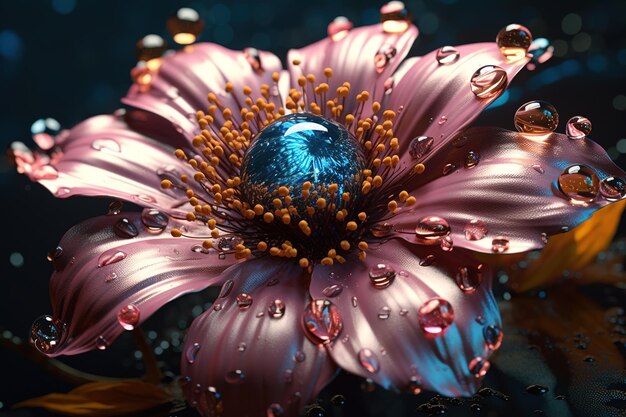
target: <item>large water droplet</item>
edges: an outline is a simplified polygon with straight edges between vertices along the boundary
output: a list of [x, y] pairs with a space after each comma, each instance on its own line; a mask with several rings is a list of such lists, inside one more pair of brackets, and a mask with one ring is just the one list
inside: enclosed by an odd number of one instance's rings
[[517, 24], [511, 24], [500, 30], [496, 38], [496, 42], [502, 54], [506, 57], [509, 62], [518, 60], [524, 58], [532, 42], [532, 36], [530, 31], [524, 26]]
[[590, 203], [595, 200], [600, 190], [600, 181], [594, 169], [585, 165], [575, 164], [566, 168], [559, 176], [558, 181], [559, 189], [574, 202]]
[[119, 324], [126, 330], [133, 330], [138, 323], [140, 318], [140, 309], [134, 304], [127, 304], [121, 308], [118, 312], [117, 317]]
[[30, 341], [39, 351], [45, 354], [51, 354], [58, 348], [65, 334], [66, 326], [63, 322], [48, 315], [44, 315], [37, 318], [32, 324], [30, 332]]
[[144, 209], [141, 215], [141, 219], [143, 224], [150, 232], [159, 233], [163, 231], [167, 227], [169, 219], [168, 219], [167, 215], [160, 211], [155, 209]]
[[243, 243], [243, 239], [239, 237], [235, 236], [225, 236], [217, 239], [217, 247], [219, 251], [227, 253], [235, 251], [235, 247], [239, 244]]
[[482, 280], [483, 265], [481, 264], [476, 267], [472, 266], [467, 266], [459, 267], [456, 276], [456, 281], [460, 289], [466, 292], [473, 292], [481, 284]]
[[380, 9], [380, 19], [385, 33], [404, 33], [409, 27], [409, 23], [411, 19], [411, 14], [402, 1], [390, 1], [382, 6]]
[[187, 361], [189, 364], [193, 364], [195, 361], [198, 353], [201, 347], [200, 343], [195, 342], [195, 343], [187, 348], [187, 349], [185, 353], [185, 357]]
[[127, 218], [122, 218], [117, 221], [113, 226], [113, 230], [116, 235], [121, 238], [128, 239], [136, 237], [139, 234], [137, 229], [134, 224], [132, 224]]
[[103, 267], [107, 266], [120, 261], [126, 258], [127, 254], [125, 252], [114, 249], [102, 253], [98, 259], [97, 265], [99, 269]]
[[394, 280], [396, 276], [396, 272], [394, 268], [386, 264], [380, 263], [372, 267], [369, 272], [369, 276], [371, 284], [376, 288], [381, 289], [386, 288], [391, 285]]
[[519, 107], [514, 116], [514, 123], [517, 130], [522, 133], [534, 135], [543, 135], [551, 133], [557, 128], [559, 120], [559, 116], [557, 111], [554, 106], [547, 102], [539, 100], [535, 100], [526, 103]]
[[341, 285], [334, 284], [329, 286], [328, 286], [323, 289], [322, 292], [323, 295], [328, 298], [332, 298], [337, 296], [342, 292], [343, 288]]
[[601, 181], [600, 186], [600, 194], [606, 199], [610, 201], [616, 201], [622, 199], [626, 194], [626, 182], [622, 178], [616, 177], [607, 177]]
[[285, 303], [281, 300], [279, 299], [275, 299], [269, 304], [268, 309], [269, 316], [276, 319], [280, 318], [284, 316], [286, 307]]
[[376, 354], [369, 349], [365, 348], [360, 350], [358, 354], [358, 358], [360, 365], [370, 373], [377, 373], [380, 368], [380, 364]]
[[472, 76], [470, 82], [471, 91], [479, 98], [483, 99], [496, 97], [503, 92], [507, 84], [507, 73], [500, 67], [492, 65], [485, 65], [477, 70]]
[[495, 253], [502, 253], [508, 251], [509, 247], [509, 241], [507, 238], [501, 237], [497, 237], [492, 240], [492, 251]]
[[590, 121], [586, 117], [580, 116], [574, 116], [567, 121], [566, 128], [566, 132], [567, 136], [571, 139], [581, 139], [589, 135], [592, 129], [592, 125]]
[[188, 7], [184, 7], [177, 10], [178, 11], [167, 20], [166, 25], [168, 30], [175, 42], [181, 45], [188, 45], [194, 43], [202, 32], [204, 28], [204, 21], [196, 10]]
[[478, 152], [476, 151], [469, 151], [465, 156], [464, 160], [464, 164], [465, 168], [472, 168], [476, 166], [480, 161], [480, 156]]
[[343, 16], [338, 16], [328, 25], [327, 29], [327, 33], [330, 38], [334, 41], [338, 41], [344, 38], [349, 32], [353, 26], [352, 22], [347, 18]]
[[137, 61], [142, 61], [147, 62], [158, 59], [164, 54], [167, 49], [168, 44], [167, 41], [160, 36], [155, 34], [149, 34], [137, 41], [135, 50], [136, 52], [136, 57]]
[[396, 48], [389, 44], [384, 44], [378, 51], [375, 55], [374, 60], [375, 68], [377, 73], [380, 74], [385, 70], [389, 63], [395, 56], [397, 52]]
[[464, 232], [466, 240], [473, 241], [480, 240], [484, 238], [488, 233], [488, 229], [486, 225], [482, 220], [476, 219], [471, 219], [464, 227]]
[[105, 152], [110, 152], [117, 153], [121, 152], [121, 147], [119, 143], [112, 139], [105, 138], [101, 139], [97, 139], [92, 142], [91, 147], [95, 150]]
[[491, 325], [483, 327], [483, 334], [485, 342], [487, 346], [490, 350], [497, 350], [501, 345], [504, 335], [500, 327], [495, 325]]
[[388, 319], [389, 318], [391, 313], [391, 309], [389, 307], [385, 306], [383, 306], [379, 311], [377, 316], [378, 316], [379, 319], [384, 320]]
[[447, 221], [437, 216], [428, 216], [421, 219], [415, 229], [416, 238], [420, 243], [431, 244], [435, 244], [439, 243], [440, 239], [450, 234], [451, 230]]
[[226, 382], [230, 384], [240, 384], [244, 382], [245, 378], [245, 374], [241, 370], [237, 369], [226, 373], [225, 378]]
[[410, 156], [414, 159], [420, 159], [424, 157], [431, 149], [434, 142], [434, 138], [429, 136], [419, 136], [412, 139], [409, 146], [409, 152]]
[[302, 315], [302, 319], [306, 333], [310, 340], [316, 343], [327, 343], [332, 341], [338, 337], [342, 329], [343, 323], [339, 311], [333, 303], [324, 299], [316, 299], [311, 301], [305, 309]]
[[484, 377], [490, 368], [490, 362], [482, 357], [475, 357], [469, 362], [468, 367], [469, 371], [477, 378]]
[[245, 293], [241, 293], [237, 295], [236, 300], [238, 306], [240, 310], [245, 310], [249, 308], [252, 304], [253, 303], [253, 299], [252, 295]]
[[436, 58], [440, 65], [448, 65], [457, 62], [460, 57], [460, 52], [455, 48], [451, 46], [444, 46], [437, 51]]
[[446, 299], [435, 297], [425, 302], [418, 310], [418, 321], [422, 329], [427, 333], [436, 335], [441, 334], [451, 325], [454, 319], [454, 312], [450, 303]]

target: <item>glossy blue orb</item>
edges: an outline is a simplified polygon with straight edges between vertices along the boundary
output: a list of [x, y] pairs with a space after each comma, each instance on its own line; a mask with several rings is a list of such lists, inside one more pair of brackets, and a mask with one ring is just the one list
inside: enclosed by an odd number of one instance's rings
[[241, 167], [242, 190], [248, 203], [269, 205], [276, 196], [274, 192], [281, 186], [290, 187], [293, 204], [297, 206], [302, 204], [301, 190], [304, 182], [309, 181], [316, 187], [337, 184], [339, 188], [338, 199], [344, 191], [353, 194], [360, 189], [358, 180], [364, 167], [364, 157], [360, 144], [342, 125], [322, 117], [306, 113], [296, 113], [284, 116], [263, 129], [252, 142], [243, 159]]

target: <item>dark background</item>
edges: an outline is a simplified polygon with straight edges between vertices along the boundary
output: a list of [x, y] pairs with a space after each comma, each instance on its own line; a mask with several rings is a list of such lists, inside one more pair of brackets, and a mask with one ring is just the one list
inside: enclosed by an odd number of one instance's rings
[[[161, 34], [173, 44], [165, 29], [165, 19], [181, 6], [195, 7], [207, 22], [201, 40], [219, 43], [236, 50], [249, 46], [270, 50], [283, 58], [290, 47], [300, 47], [326, 36], [326, 25], [337, 15], [345, 15], [357, 25], [376, 23], [381, 3], [352, 0], [316, 1], [305, 2], [281, 0], [265, 3], [252, 0], [239, 0], [233, 3], [213, 1], [86, 1], [64, 0], [16, 1], [0, 0], [0, 145], [5, 148], [16, 139], [31, 145], [30, 126], [39, 117], [54, 117], [65, 129], [92, 115], [114, 111], [130, 84], [129, 72], [135, 63], [134, 41], [149, 33]], [[592, 138], [602, 144], [621, 167], [626, 167], [626, 1], [518, 1], [514, 2], [434, 0], [406, 2], [421, 33], [410, 55], [422, 55], [441, 46], [494, 40], [499, 29], [514, 21], [526, 25], [536, 37], [548, 37], [556, 48], [554, 58], [534, 71], [523, 70], [513, 82], [509, 92], [482, 115], [476, 124], [493, 125], [513, 129], [512, 117], [517, 106], [531, 99], [546, 99], [558, 109], [561, 117], [560, 132], [569, 116], [581, 114], [593, 121]], [[77, 198], [56, 200], [42, 187], [17, 174], [4, 158], [0, 158], [0, 206], [3, 214], [0, 253], [0, 338], [25, 341], [33, 318], [51, 311], [48, 298], [47, 281], [52, 269], [45, 256], [70, 226], [106, 211], [108, 200]], [[15, 402], [53, 391], [65, 391], [71, 387], [11, 350], [0, 348], [0, 416]], [[159, 357], [175, 372], [182, 329], [201, 311], [206, 298], [196, 294], [171, 307], [178, 320], [171, 324], [163, 314], [149, 321], [146, 328]], [[141, 375], [141, 361], [136, 358], [131, 337], [123, 337], [106, 352], [95, 352], [62, 360], [83, 370], [113, 376]], [[149, 331], [161, 329], [165, 321], [167, 331], [156, 333]], [[345, 384], [359, 382], [346, 377]], [[187, 306], [198, 305], [192, 312]]]

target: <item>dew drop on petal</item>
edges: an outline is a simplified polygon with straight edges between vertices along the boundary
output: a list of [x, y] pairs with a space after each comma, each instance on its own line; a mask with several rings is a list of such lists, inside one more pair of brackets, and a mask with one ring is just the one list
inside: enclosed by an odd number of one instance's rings
[[454, 312], [450, 303], [443, 298], [435, 297], [425, 302], [418, 310], [418, 322], [422, 329], [427, 333], [436, 335], [441, 334], [451, 325], [454, 319]]
[[109, 204], [108, 209], [107, 215], [118, 215], [121, 211], [123, 207], [123, 202], [119, 200], [115, 200], [117, 201], [113, 201]]
[[30, 332], [30, 341], [39, 351], [45, 354], [53, 353], [59, 346], [65, 334], [67, 326], [62, 322], [49, 315], [43, 315], [34, 320]]
[[453, 250], [454, 246], [453, 240], [451, 236], [446, 236], [442, 238], [440, 242], [440, 246], [443, 251], [449, 252]]
[[246, 343], [242, 342], [240, 343], [239, 344], [237, 349], [239, 352], [243, 352], [245, 351], [247, 346]]
[[446, 123], [448, 119], [447, 116], [443, 115], [444, 116], [441, 116], [437, 123], [441, 126], [442, 125]]
[[380, 74], [384, 71], [390, 62], [395, 56], [397, 52], [396, 48], [390, 44], [385, 44], [377, 52], [374, 57], [374, 62], [376, 73]]
[[532, 36], [530, 31], [524, 26], [517, 24], [510, 24], [499, 31], [496, 38], [496, 42], [502, 54], [506, 57], [509, 62], [525, 58], [527, 52], [532, 42]]
[[416, 238], [420, 243], [438, 244], [440, 239], [450, 234], [451, 230], [447, 221], [437, 216], [428, 216], [421, 219], [415, 229]]
[[379, 223], [374, 225], [370, 228], [370, 231], [374, 237], [383, 237], [391, 235], [393, 232], [393, 225], [389, 223]]
[[107, 339], [104, 336], [100, 335], [96, 340], [96, 345], [97, 349], [102, 350], [106, 350], [109, 345], [109, 343]]
[[436, 259], [435, 255], [427, 255], [426, 257], [420, 260], [419, 265], [425, 267], [430, 266], [434, 263]]
[[455, 164], [446, 164], [443, 168], [442, 172], [444, 176], [447, 175], [448, 175], [456, 170], [456, 168], [457, 168]]
[[412, 16], [402, 1], [393, 0], [383, 5], [380, 9], [380, 19], [382, 23], [383, 31], [386, 33], [404, 33], [409, 27], [409, 23]]
[[62, 197], [67, 195], [71, 193], [71, 189], [67, 187], [61, 187], [53, 194], [57, 197]]
[[468, 363], [468, 368], [471, 374], [478, 378], [484, 377], [490, 368], [490, 362], [482, 357], [475, 357]]
[[316, 343], [327, 343], [332, 341], [337, 338], [341, 331], [343, 326], [342, 318], [336, 306], [330, 301], [323, 299], [316, 299], [311, 301], [305, 309], [302, 315], [302, 320], [306, 333], [310, 340]]
[[395, 80], [394, 77], [390, 77], [385, 80], [383, 87], [384, 87], [385, 95], [388, 95], [392, 93], [393, 92], [393, 88], [395, 84]]
[[436, 58], [440, 65], [448, 65], [457, 62], [460, 57], [460, 53], [455, 47], [451, 46], [444, 46], [437, 51]]
[[471, 241], [475, 241], [483, 239], [488, 233], [488, 229], [486, 225], [482, 220], [476, 219], [471, 219], [464, 227], [464, 232], [466, 240]]
[[243, 241], [240, 237], [234, 236], [226, 236], [218, 239], [216, 247], [223, 252], [230, 252], [234, 251], [237, 245], [243, 243]]
[[137, 41], [135, 50], [136, 52], [136, 57], [137, 61], [141, 61], [148, 62], [159, 58], [166, 52], [168, 45], [167, 41], [160, 36], [155, 34], [149, 34]]
[[622, 199], [626, 194], [626, 182], [622, 178], [616, 177], [607, 177], [601, 181], [600, 186], [600, 194], [606, 199], [610, 201], [616, 201]]
[[546, 101], [536, 100], [525, 103], [519, 107], [514, 116], [514, 123], [517, 130], [522, 133], [533, 135], [543, 135], [552, 133], [557, 128], [559, 120], [559, 116], [556, 108]]
[[225, 374], [225, 379], [227, 383], [235, 385], [243, 383], [245, 379], [245, 375], [242, 370], [237, 369], [236, 370], [230, 371]]
[[457, 284], [462, 291], [467, 292], [473, 292], [480, 285], [482, 281], [483, 265], [481, 264], [476, 267], [472, 266], [463, 266], [458, 268], [456, 276], [456, 280]]
[[354, 308], [357, 308], [358, 306], [358, 298], [355, 296], [354, 295], [351, 299], [351, 303]]
[[370, 269], [369, 274], [370, 281], [373, 286], [378, 289], [382, 289], [386, 288], [392, 284], [396, 276], [396, 272], [394, 268], [386, 264], [380, 263], [374, 266]]
[[259, 75], [261, 75], [264, 73], [264, 69], [262, 63], [259, 51], [256, 48], [248, 47], [243, 50], [244, 56], [253, 71]]
[[592, 129], [592, 125], [588, 118], [581, 116], [574, 116], [567, 121], [566, 128], [566, 135], [571, 139], [581, 139], [589, 135]]
[[369, 349], [365, 348], [359, 351], [358, 355], [358, 359], [361, 366], [366, 370], [371, 373], [377, 373], [380, 368], [380, 364], [376, 354]]
[[267, 417], [283, 417], [284, 415], [284, 410], [283, 408], [280, 404], [276, 403], [272, 403], [268, 408], [266, 413]]
[[291, 369], [286, 369], [284, 373], [284, 377], [285, 381], [286, 384], [290, 384], [293, 383], [293, 370]]
[[328, 298], [332, 298], [337, 296], [342, 292], [343, 288], [341, 285], [334, 284], [329, 286], [328, 286], [323, 289], [322, 292], [323, 295]]
[[126, 258], [127, 254], [125, 252], [114, 249], [102, 253], [98, 259], [97, 265], [99, 269], [100, 268], [116, 263]]
[[162, 232], [167, 226], [169, 220], [167, 216], [159, 210], [153, 209], [145, 209], [142, 211], [141, 218], [142, 224], [151, 232], [158, 233]]
[[544, 174], [545, 172], [544, 168], [539, 164], [535, 164], [531, 166], [535, 171], [541, 174]]
[[483, 335], [485, 342], [487, 346], [490, 350], [497, 350], [501, 346], [504, 335], [500, 327], [495, 325], [491, 325], [483, 327]]
[[594, 169], [585, 165], [575, 164], [566, 168], [559, 176], [558, 181], [559, 189], [569, 198], [574, 202], [589, 203], [596, 199], [600, 190], [600, 181]]
[[303, 351], [299, 350], [294, 354], [294, 360], [297, 362], [301, 363], [306, 359], [306, 355]]
[[472, 76], [470, 82], [471, 91], [480, 99], [492, 98], [501, 94], [506, 87], [508, 79], [506, 72], [500, 67], [492, 65], [486, 65], [479, 68]]
[[187, 361], [189, 364], [193, 364], [201, 347], [202, 346], [198, 343], [196, 342], [192, 344], [194, 345], [189, 346], [186, 351], [185, 353], [185, 357]]
[[234, 285], [234, 281], [232, 280], [227, 280], [222, 286], [220, 292], [218, 296], [218, 298], [223, 298], [227, 297], [230, 293]]
[[249, 308], [252, 304], [253, 303], [253, 299], [252, 295], [245, 293], [241, 293], [237, 295], [236, 300], [238, 306], [240, 310], [245, 310]]
[[508, 251], [509, 247], [509, 240], [503, 237], [497, 237], [492, 240], [492, 251], [495, 253], [502, 253]]
[[477, 315], [475, 319], [476, 323], [481, 324], [479, 325], [484, 325], [486, 322], [486, 320], [484, 316], [482, 315]]
[[410, 156], [414, 159], [420, 159], [424, 157], [432, 148], [434, 142], [434, 138], [429, 136], [419, 136], [412, 139], [409, 146], [409, 152]]
[[385, 306], [383, 306], [379, 311], [377, 316], [378, 316], [379, 319], [384, 320], [388, 319], [389, 318], [391, 313], [391, 309], [389, 307]]
[[477, 166], [480, 161], [480, 156], [478, 152], [476, 151], [470, 151], [465, 155], [464, 162], [464, 167], [469, 169], [474, 167]]
[[279, 299], [275, 299], [269, 304], [268, 309], [268, 313], [271, 318], [275, 318], [276, 319], [280, 318], [284, 316], [286, 307], [285, 303], [281, 300]]
[[134, 304], [127, 304], [121, 308], [118, 312], [117, 317], [119, 324], [126, 330], [133, 330], [138, 323], [140, 318], [140, 309]]
[[122, 218], [117, 221], [113, 226], [113, 230], [116, 235], [121, 238], [128, 239], [136, 237], [139, 234], [137, 229], [127, 218]]
[[105, 283], [109, 283], [117, 279], [118, 278], [118, 274], [115, 272], [110, 272], [105, 278]]
[[101, 139], [97, 139], [92, 142], [91, 147], [95, 150], [103, 152], [110, 152], [117, 153], [121, 152], [121, 147], [119, 143], [112, 139], [106, 138]]
[[547, 233], [541, 233], [541, 239], [544, 244], [547, 244], [549, 239]]
[[338, 16], [328, 25], [327, 29], [327, 33], [330, 38], [335, 42], [345, 38], [353, 26], [352, 22], [344, 16]]
[[194, 43], [202, 32], [204, 28], [204, 21], [196, 10], [188, 7], [184, 7], [177, 10], [178, 11], [167, 20], [166, 25], [168, 30], [175, 42], [181, 45], [188, 45]]
[[419, 395], [422, 391], [422, 384], [418, 377], [413, 376], [415, 377], [411, 377], [407, 388], [408, 392], [414, 395]]

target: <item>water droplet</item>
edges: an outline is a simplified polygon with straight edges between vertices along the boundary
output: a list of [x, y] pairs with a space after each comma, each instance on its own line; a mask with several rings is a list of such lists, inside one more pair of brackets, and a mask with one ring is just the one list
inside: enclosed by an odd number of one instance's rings
[[167, 20], [166, 25], [168, 30], [175, 42], [181, 45], [188, 45], [194, 43], [202, 32], [204, 28], [204, 21], [196, 10], [188, 7], [184, 7], [177, 10], [178, 11]]
[[253, 299], [252, 295], [245, 293], [241, 293], [236, 296], [236, 301], [240, 310], [245, 310], [249, 308], [252, 304], [253, 303]]
[[474, 151], [470, 151], [465, 155], [464, 164], [465, 168], [472, 168], [479, 164], [480, 158], [480, 156], [478, 152]]
[[167, 215], [158, 210], [154, 209], [143, 209], [141, 216], [141, 220], [143, 224], [149, 231], [159, 233], [163, 231], [167, 227], [169, 219], [168, 219]]
[[486, 65], [479, 68], [472, 76], [470, 82], [471, 91], [479, 98], [483, 99], [496, 97], [502, 93], [506, 87], [508, 80], [506, 71], [497, 66], [491, 65]]
[[589, 135], [592, 129], [592, 125], [590, 121], [586, 117], [580, 116], [574, 116], [567, 121], [566, 128], [566, 132], [567, 136], [571, 139], [581, 139]]
[[345, 405], [346, 401], [345, 397], [342, 395], [338, 394], [333, 396], [330, 401], [334, 406], [338, 406], [339, 407]]
[[451, 236], [446, 236], [442, 238], [440, 242], [440, 246], [443, 251], [449, 252], [453, 250], [454, 246], [453, 240]]
[[531, 385], [526, 387], [526, 391], [531, 394], [538, 395], [542, 395], [548, 392], [549, 392], [549, 388], [545, 386], [537, 384], [536, 384]]
[[468, 367], [470, 373], [474, 375], [477, 379], [485, 376], [491, 366], [489, 361], [480, 357], [475, 357], [469, 362]]
[[230, 293], [234, 285], [234, 281], [232, 280], [227, 280], [223, 285], [218, 296], [218, 298], [223, 298], [227, 297]]
[[243, 352], [245, 351], [247, 346], [246, 343], [242, 342], [240, 343], [239, 344], [237, 349], [239, 352]]
[[396, 48], [390, 44], [384, 44], [378, 51], [375, 55], [374, 60], [375, 69], [378, 74], [382, 73], [396, 54], [397, 52]]
[[121, 147], [119, 143], [112, 139], [105, 138], [103, 139], [97, 139], [92, 142], [91, 147], [95, 150], [105, 152], [110, 152], [117, 153], [121, 152]]
[[307, 331], [307, 336], [315, 343], [327, 343], [332, 341], [338, 337], [342, 329], [343, 323], [339, 311], [333, 303], [327, 300], [321, 299], [316, 299], [311, 301], [305, 309], [302, 315], [302, 319], [304, 326]]
[[99, 269], [100, 268], [110, 265], [120, 261], [126, 258], [126, 252], [120, 251], [113, 249], [102, 253], [98, 259], [97, 265]]
[[61, 246], [57, 246], [57, 247], [51, 250], [47, 255], [47, 260], [51, 262], [53, 262], [59, 258], [60, 258], [63, 253], [63, 249]]
[[123, 202], [119, 200], [115, 200], [117, 201], [113, 201], [109, 204], [108, 209], [107, 215], [118, 215], [121, 211], [123, 208]]
[[286, 369], [284, 373], [284, 377], [285, 381], [286, 384], [290, 384], [293, 383], [293, 370], [291, 369]]
[[541, 239], [544, 244], [547, 244], [548, 242], [548, 235], [545, 233], [541, 233]]
[[373, 236], [378, 237], [383, 237], [391, 235], [393, 231], [393, 225], [389, 223], [378, 223], [371, 227], [370, 230]]
[[56, 319], [49, 315], [42, 315], [33, 322], [30, 332], [30, 341], [39, 351], [45, 354], [51, 354], [59, 347], [61, 342], [64, 337], [66, 330], [66, 325], [58, 319]]
[[492, 251], [495, 253], [502, 253], [508, 251], [509, 247], [509, 240], [503, 237], [497, 237], [492, 240]]
[[221, 303], [215, 303], [213, 306], [213, 310], [216, 311], [220, 311], [222, 310], [222, 306]]
[[379, 310], [378, 314], [378, 318], [382, 320], [385, 320], [389, 318], [391, 313], [391, 309], [389, 307], [385, 306], [384, 306]]
[[382, 289], [386, 288], [392, 284], [396, 276], [396, 272], [394, 268], [386, 264], [380, 263], [370, 269], [369, 274], [370, 281], [373, 286], [378, 289]]
[[306, 356], [304, 352], [299, 350], [294, 355], [294, 360], [297, 362], [302, 363], [306, 358]]
[[560, 175], [558, 179], [559, 189], [574, 202], [591, 203], [598, 195], [600, 188], [599, 179], [594, 169], [585, 165], [575, 164], [566, 168]]
[[440, 65], [448, 65], [457, 62], [460, 57], [460, 52], [455, 48], [451, 46], [444, 46], [437, 51], [436, 58]]
[[186, 351], [185, 354], [186, 359], [189, 364], [193, 364], [201, 347], [202, 346], [198, 343], [196, 342], [192, 344], [194, 345], [189, 346]]
[[479, 325], [484, 325], [486, 322], [486, 320], [484, 316], [482, 315], [477, 315], [475, 319], [476, 323], [481, 324]]
[[273, 278], [267, 282], [267, 286], [270, 287], [277, 285], [279, 282], [280, 281], [276, 278]]
[[136, 57], [137, 61], [142, 61], [146, 62], [160, 58], [167, 49], [168, 46], [167, 41], [160, 36], [155, 34], [149, 34], [140, 39], [136, 44]]
[[116, 235], [121, 238], [128, 239], [136, 237], [139, 234], [137, 228], [126, 218], [120, 218], [113, 226], [113, 230]]
[[330, 38], [334, 41], [338, 41], [344, 38], [349, 32], [353, 26], [352, 22], [344, 16], [338, 16], [328, 25], [327, 29], [327, 33]]
[[118, 278], [118, 274], [115, 272], [110, 272], [105, 278], [105, 283], [109, 283], [117, 279]]
[[55, 142], [54, 136], [58, 135], [60, 133], [61, 127], [60, 123], [55, 119], [51, 118], [42, 118], [35, 121], [31, 126], [31, 131], [32, 137], [36, 144], [43, 150], [49, 150], [54, 146]]
[[467, 136], [463, 135], [464, 134], [459, 134], [451, 141], [452, 145], [456, 148], [461, 148], [465, 146], [467, 144], [468, 140]]
[[402, 1], [390, 1], [382, 6], [380, 9], [380, 19], [382, 23], [383, 31], [386, 33], [404, 33], [409, 27], [409, 23], [411, 19], [411, 15], [410, 13]]
[[222, 252], [226, 252], [226, 253], [234, 251], [236, 246], [243, 243], [243, 239], [239, 237], [235, 236], [226, 236], [218, 239], [217, 244], [217, 248]]
[[455, 164], [449, 164], [451, 163], [444, 165], [442, 172], [444, 176], [447, 175], [448, 175], [456, 170], [456, 168], [457, 168]]
[[106, 350], [109, 345], [109, 343], [107, 339], [104, 336], [100, 335], [96, 340], [96, 345], [97, 349], [102, 350]]
[[360, 350], [358, 354], [358, 358], [360, 365], [370, 373], [376, 373], [379, 371], [380, 367], [379, 361], [377, 357], [374, 352], [367, 348], [365, 348]]
[[415, 229], [416, 238], [420, 243], [437, 244], [441, 238], [450, 234], [451, 230], [447, 221], [437, 216], [428, 216], [421, 219]]
[[503, 333], [500, 327], [495, 325], [490, 325], [483, 328], [483, 335], [485, 342], [487, 346], [490, 350], [497, 350], [501, 346], [503, 338]]
[[408, 310], [403, 308], [399, 311], [399, 315], [404, 317], [405, 316], [408, 314]]
[[415, 376], [410, 378], [409, 383], [407, 388], [408, 392], [414, 395], [419, 395], [422, 391], [422, 384], [418, 377]]
[[140, 318], [140, 309], [134, 304], [127, 304], [121, 308], [118, 312], [117, 317], [119, 324], [126, 330], [133, 330], [138, 323]]
[[456, 281], [459, 288], [465, 292], [473, 292], [481, 284], [482, 280], [482, 274], [483, 266], [484, 265], [480, 264], [476, 267], [472, 266], [467, 266], [459, 267], [456, 276]]
[[541, 174], [544, 174], [545, 172], [544, 168], [542, 166], [538, 164], [535, 164], [531, 166], [535, 171]]
[[278, 319], [284, 316], [286, 307], [285, 303], [282, 300], [278, 299], [273, 300], [268, 307], [268, 312], [270, 317]]
[[616, 177], [607, 177], [601, 181], [600, 186], [600, 194], [606, 199], [610, 201], [618, 201], [626, 195], [626, 182], [622, 178]]
[[259, 51], [255, 48], [249, 47], [243, 50], [244, 56], [254, 72], [261, 76], [264, 72], [264, 69], [262, 63]]
[[499, 31], [496, 38], [496, 42], [501, 52], [509, 62], [525, 58], [527, 52], [532, 42], [532, 36], [530, 31], [524, 26], [517, 24], [510, 24]]
[[434, 138], [429, 136], [419, 136], [412, 139], [409, 146], [409, 152], [410, 156], [414, 159], [420, 159], [424, 157], [431, 149], [434, 142]]
[[67, 187], [61, 187], [53, 194], [57, 197], [62, 197], [67, 195], [71, 193], [71, 189]]
[[268, 417], [282, 417], [284, 414], [284, 410], [283, 408], [280, 404], [276, 403], [272, 403], [268, 408], [266, 413]]
[[472, 219], [465, 225], [464, 229], [465, 239], [471, 241], [475, 241], [483, 239], [488, 233], [488, 229], [486, 225], [482, 220], [476, 219]]
[[519, 107], [515, 113], [514, 122], [516, 129], [522, 133], [534, 135], [543, 135], [551, 133], [557, 128], [559, 120], [559, 116], [557, 111], [554, 106], [547, 102], [539, 100], [535, 100], [526, 103]]
[[435, 255], [427, 255], [426, 257], [420, 260], [419, 265], [425, 267], [430, 266], [434, 263], [436, 259]]
[[395, 80], [394, 77], [390, 77], [386, 79], [383, 86], [384, 87], [385, 95], [388, 95], [392, 93], [393, 92], [393, 88], [395, 84]]
[[425, 302], [418, 311], [418, 321], [422, 329], [426, 332], [432, 334], [442, 334], [452, 323], [454, 319], [454, 312], [450, 303], [444, 299], [436, 297]]
[[245, 375], [241, 370], [237, 369], [226, 373], [225, 375], [225, 379], [227, 383], [232, 384], [239, 384], [243, 383], [245, 379]]
[[341, 285], [334, 284], [326, 287], [322, 290], [322, 293], [325, 297], [332, 298], [337, 296], [342, 292], [343, 288]]
[[355, 296], [354, 295], [351, 299], [351, 303], [354, 308], [357, 308], [358, 306], [358, 298]]

